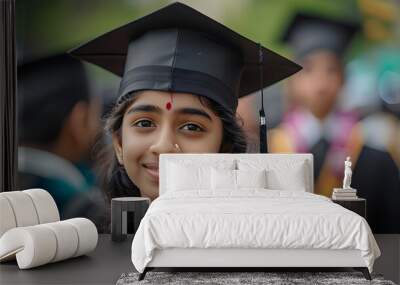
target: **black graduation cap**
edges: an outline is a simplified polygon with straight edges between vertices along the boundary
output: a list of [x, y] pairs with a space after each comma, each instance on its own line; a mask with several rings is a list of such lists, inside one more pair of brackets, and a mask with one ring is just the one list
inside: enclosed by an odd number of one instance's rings
[[294, 49], [297, 58], [301, 58], [316, 50], [322, 49], [331, 51], [340, 56], [342, 56], [354, 35], [360, 28], [358, 23], [341, 20], [324, 18], [314, 15], [298, 12], [289, 25], [283, 36], [283, 41], [290, 44]]
[[[70, 51], [73, 55], [102, 67], [122, 77], [119, 91], [120, 101], [129, 96], [131, 92], [141, 90], [158, 90], [190, 93], [206, 97], [216, 102], [228, 110], [235, 113], [239, 97], [245, 96], [281, 80], [300, 70], [300, 66], [246, 38], [192, 8], [181, 3], [177, 2], [102, 35], [77, 48]], [[260, 79], [260, 69], [263, 74]]]

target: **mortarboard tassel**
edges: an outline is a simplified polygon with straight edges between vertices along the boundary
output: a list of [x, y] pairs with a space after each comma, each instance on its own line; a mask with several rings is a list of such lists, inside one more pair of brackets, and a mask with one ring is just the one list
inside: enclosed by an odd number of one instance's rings
[[264, 102], [263, 95], [263, 54], [261, 44], [259, 44], [259, 62], [260, 72], [259, 70], [260, 76], [261, 96], [261, 108], [259, 112], [260, 116], [260, 153], [268, 153], [267, 136], [266, 119], [263, 102]]

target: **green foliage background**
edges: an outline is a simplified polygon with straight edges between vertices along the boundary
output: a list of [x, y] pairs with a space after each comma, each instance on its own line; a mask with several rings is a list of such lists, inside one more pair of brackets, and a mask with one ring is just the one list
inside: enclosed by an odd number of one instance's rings
[[[17, 0], [17, 34], [21, 57], [39, 57], [67, 50], [110, 30], [138, 18], [173, 2], [164, 0]], [[330, 17], [356, 20], [360, 18], [357, 5], [357, 1], [353, 0], [221, 0], [192, 0], [183, 2], [212, 17], [217, 14], [217, 20], [238, 32], [279, 52], [288, 52], [279, 41], [280, 36], [297, 10], [304, 10]]]

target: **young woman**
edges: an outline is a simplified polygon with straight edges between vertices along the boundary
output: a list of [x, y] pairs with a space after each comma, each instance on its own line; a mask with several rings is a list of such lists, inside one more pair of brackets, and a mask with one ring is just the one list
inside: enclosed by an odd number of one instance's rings
[[[107, 120], [105, 129], [112, 138], [114, 155], [110, 166], [106, 167], [113, 171], [107, 175], [112, 180], [109, 185], [110, 197], [119, 196], [140, 195], [155, 199], [158, 195], [158, 158], [161, 153], [169, 153], [180, 152], [193, 153], [246, 152], [246, 142], [241, 129], [238, 124], [234, 114], [228, 112], [209, 99], [188, 93], [169, 93], [162, 91], [145, 90], [147, 91], [140, 91], [129, 99], [115, 106]], [[164, 107], [173, 96], [173, 107], [169, 111]]]
[[112, 138], [113, 153], [102, 166], [107, 168], [109, 174], [104, 176], [108, 182], [107, 190], [110, 197], [119, 196], [141, 195], [154, 199], [158, 196], [158, 158], [161, 153], [197, 153], [246, 152], [246, 142], [236, 116], [238, 98], [249, 94], [276, 82], [298, 71], [300, 67], [294, 63], [258, 45], [191, 8], [181, 3], [175, 3], [153, 13], [103, 35], [72, 51], [73, 55], [106, 68], [122, 77], [118, 100], [106, 123], [106, 129]]

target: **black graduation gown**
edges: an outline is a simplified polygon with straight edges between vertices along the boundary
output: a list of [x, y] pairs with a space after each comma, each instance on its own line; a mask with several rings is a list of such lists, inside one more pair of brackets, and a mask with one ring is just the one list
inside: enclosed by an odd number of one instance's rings
[[352, 182], [352, 187], [358, 190], [358, 196], [367, 199], [367, 220], [373, 232], [381, 234], [400, 234], [400, 174], [399, 169], [390, 155], [384, 151], [375, 149], [367, 146], [363, 146], [353, 171]]

